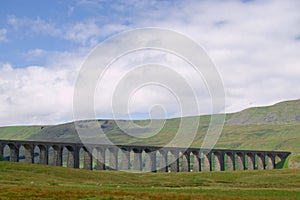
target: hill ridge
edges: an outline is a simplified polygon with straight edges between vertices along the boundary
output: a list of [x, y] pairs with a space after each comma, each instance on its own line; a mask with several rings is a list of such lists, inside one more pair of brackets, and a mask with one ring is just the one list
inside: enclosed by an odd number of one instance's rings
[[[259, 150], [278, 150], [296, 152], [300, 152], [300, 148], [299, 144], [300, 138], [300, 99], [295, 100], [280, 102], [270, 106], [249, 108], [236, 113], [227, 114], [223, 130], [215, 148], [221, 148]], [[81, 141], [77, 133], [74, 122], [63, 123], [65, 124], [41, 126], [22, 126], [0, 127], [0, 139], [31, 140], [75, 142]], [[180, 118], [167, 119], [165, 125], [162, 130], [153, 137], [147, 139], [129, 136], [120, 129], [114, 120], [97, 120], [100, 125], [105, 133], [100, 137], [107, 137], [115, 144], [155, 145], [160, 145], [164, 146], [168, 141], [172, 140], [178, 129], [180, 122]], [[200, 147], [207, 132], [209, 126], [211, 115], [205, 115], [203, 116], [197, 116], [200, 120], [200, 126], [195, 136], [194, 141], [190, 147]], [[134, 122], [144, 127], [150, 121], [148, 120], [137, 120]], [[89, 125], [90, 120], [83, 120], [85, 126], [92, 129]], [[123, 123], [127, 122], [123, 120], [119, 121]], [[136, 130], [128, 128], [133, 132]], [[189, 132], [188, 127], [186, 132]]]
[[297, 100], [292, 100], [279, 102], [272, 105], [267, 106], [253, 107], [245, 109], [239, 112], [228, 114], [227, 115], [226, 124], [279, 124], [296, 123], [300, 123], [300, 99], [295, 99]]

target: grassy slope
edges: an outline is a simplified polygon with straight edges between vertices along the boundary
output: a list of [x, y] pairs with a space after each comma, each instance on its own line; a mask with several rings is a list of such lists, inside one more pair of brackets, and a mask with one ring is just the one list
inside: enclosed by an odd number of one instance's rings
[[0, 127], [0, 138], [3, 139], [8, 139], [23, 140], [27, 139], [31, 137], [32, 137], [40, 132], [41, 128], [40, 126], [12, 126], [8, 127]]
[[[295, 100], [280, 103], [272, 106], [257, 108], [250, 108], [240, 112], [226, 115], [226, 123], [222, 133], [215, 148], [251, 149], [272, 150], [280, 150], [291, 151], [295, 153], [300, 153], [300, 147], [299, 143], [300, 139], [300, 100]], [[0, 128], [0, 139], [7, 139], [39, 140], [60, 141], [79, 141], [75, 128], [73, 123], [68, 123], [55, 126], [47, 126], [42, 129], [38, 126], [18, 127], [6, 127]], [[122, 133], [114, 121], [99, 120], [99, 124], [102, 126], [106, 136], [115, 143], [124, 144], [139, 144], [164, 145], [173, 139], [174, 133], [177, 131], [180, 119], [169, 119], [160, 133], [152, 137], [145, 139], [138, 139]], [[209, 124], [210, 116], [201, 116], [199, 129], [192, 146], [200, 147], [207, 130]], [[134, 123], [144, 125], [149, 122], [141, 120]], [[187, 128], [186, 132], [190, 132]], [[121, 121], [121, 123], [126, 123]]]
[[249, 171], [185, 173], [130, 173], [114, 171], [92, 171], [49, 166], [35, 165], [23, 163], [0, 162], [0, 199], [12, 198], [10, 199], [20, 198], [25, 199], [30, 197], [30, 199], [39, 198], [56, 198], [58, 199], [67, 198], [116, 199], [247, 199], [300, 199], [300, 169], [269, 170], [261, 171]]
[[227, 122], [227, 123], [238, 124], [255, 124], [259, 123], [269, 124], [273, 124], [296, 123], [300, 123], [300, 100], [294, 100], [290, 101], [287, 101], [281, 102], [271, 106], [259, 107], [249, 108], [239, 112], [228, 115]]
[[222, 134], [217, 144], [217, 147], [225, 148], [242, 149], [247, 149], [254, 150], [252, 149], [271, 150], [275, 150], [290, 151], [296, 153], [300, 153], [300, 148], [299, 144], [300, 138], [300, 124], [271, 125], [269, 124], [262, 125], [261, 123], [256, 125], [226, 125], [223, 130]]

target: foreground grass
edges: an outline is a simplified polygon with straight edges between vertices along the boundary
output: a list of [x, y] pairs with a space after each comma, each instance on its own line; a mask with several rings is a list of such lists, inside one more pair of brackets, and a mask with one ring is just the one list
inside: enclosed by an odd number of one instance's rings
[[42, 198], [49, 199], [151, 199], [256, 199], [300, 199], [300, 169], [292, 169], [261, 171], [251, 171], [192, 173], [132, 173], [113, 171], [91, 171], [58, 167], [35, 165], [23, 163], [0, 162], [0, 199], [38, 199]]

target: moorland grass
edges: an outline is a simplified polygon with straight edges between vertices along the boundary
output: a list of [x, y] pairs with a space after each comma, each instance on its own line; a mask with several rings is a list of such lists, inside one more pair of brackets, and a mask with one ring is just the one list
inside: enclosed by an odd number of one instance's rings
[[62, 167], [48, 166], [21, 163], [5, 162], [0, 162], [0, 199], [38, 199], [42, 198], [47, 199], [149, 199], [254, 199], [300, 199], [300, 169], [284, 169], [257, 171], [212, 172], [184, 173], [133, 173], [114, 171], [91, 171], [80, 169], [70, 169]]

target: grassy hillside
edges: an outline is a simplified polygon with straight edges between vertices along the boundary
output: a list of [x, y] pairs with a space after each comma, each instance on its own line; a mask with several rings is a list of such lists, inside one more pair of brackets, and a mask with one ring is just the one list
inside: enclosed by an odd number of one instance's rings
[[[227, 115], [224, 128], [215, 148], [247, 149], [278, 150], [291, 151], [295, 153], [300, 153], [300, 100], [295, 100], [278, 103], [272, 106], [256, 108], [250, 108], [240, 112]], [[3, 139], [42, 140], [49, 141], [71, 141], [76, 142], [80, 141], [73, 123], [67, 123], [54, 126], [37, 126], [5, 127], [0, 128], [0, 138]], [[116, 144], [164, 145], [173, 139], [180, 123], [180, 119], [168, 119], [160, 132], [153, 137], [140, 139], [123, 133], [114, 121], [108, 120], [99, 120], [98, 122], [104, 132], [103, 137], [107, 137]], [[198, 130], [192, 146], [196, 147], [200, 147], [207, 132], [210, 120], [210, 116], [196, 117], [200, 122], [200, 126]], [[133, 122], [140, 125], [146, 125], [150, 121], [144, 120], [139, 120]], [[93, 130], [93, 127], [89, 127], [90, 121], [82, 121], [83, 125]], [[137, 135], [140, 134], [134, 128], [128, 127], [129, 130]], [[119, 123], [127, 124], [127, 121], [120, 120]], [[144, 131], [150, 131], [146, 127]], [[189, 133], [188, 127], [186, 132]]]
[[189, 173], [130, 173], [114, 171], [92, 171], [49, 166], [27, 164], [25, 163], [0, 162], [0, 199], [88, 199], [198, 199], [223, 200], [262, 199], [266, 200], [271, 199], [300, 199], [300, 169], [289, 169], [256, 171], [213, 172]]
[[281, 102], [271, 106], [249, 108], [239, 112], [227, 115], [227, 119], [226, 123], [231, 124], [273, 124], [300, 123], [300, 100], [293, 100], [291, 101], [287, 101]]
[[39, 126], [12, 126], [10, 127], [0, 127], [0, 138], [3, 139], [10, 139], [21, 140], [25, 140], [41, 132], [41, 127]]

